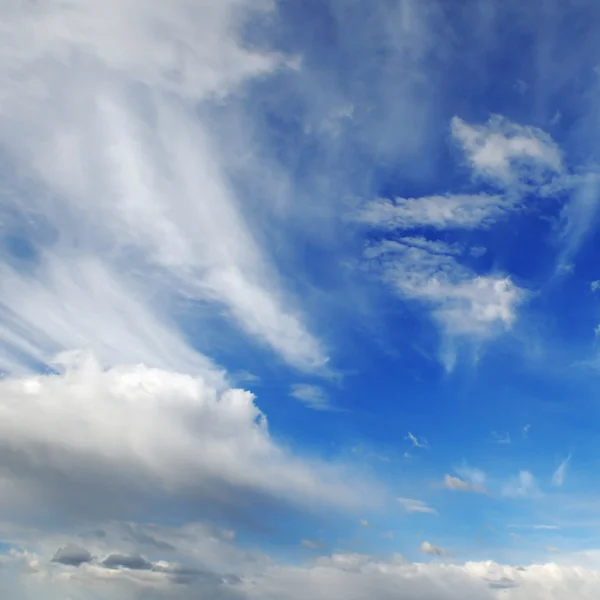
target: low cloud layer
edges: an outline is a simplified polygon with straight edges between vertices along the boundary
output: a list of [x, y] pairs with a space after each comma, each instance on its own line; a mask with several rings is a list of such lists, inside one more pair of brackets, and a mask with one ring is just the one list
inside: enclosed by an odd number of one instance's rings
[[[333, 600], [363, 600], [368, 597], [399, 600], [590, 600], [595, 599], [600, 579], [600, 572], [592, 569], [553, 564], [522, 566], [508, 566], [490, 562], [473, 562], [461, 563], [441, 562], [447, 551], [426, 542], [421, 546], [424, 553], [433, 555], [432, 562], [411, 562], [398, 555], [382, 558], [359, 554], [336, 554], [319, 557], [306, 566], [288, 566], [276, 563], [258, 555], [237, 553], [238, 560], [232, 560], [235, 556], [235, 546], [229, 541], [219, 541], [220, 551], [211, 560], [206, 551], [211, 543], [204, 533], [192, 539], [200, 553], [184, 553], [186, 562], [178, 562], [173, 558], [152, 560], [139, 554], [113, 553], [74, 564], [48, 561], [44, 556], [31, 551], [15, 550], [3, 561], [4, 567], [15, 574], [15, 594], [27, 589], [31, 598], [59, 598], [61, 593], [68, 593], [69, 597], [84, 600], [96, 598], [93, 590], [102, 589], [115, 599], [136, 598], [196, 598], [203, 594], [216, 600], [235, 599], [302, 600], [309, 597]], [[234, 571], [226, 572], [217, 567], [224, 551], [229, 553], [228, 558], [235, 567]]]

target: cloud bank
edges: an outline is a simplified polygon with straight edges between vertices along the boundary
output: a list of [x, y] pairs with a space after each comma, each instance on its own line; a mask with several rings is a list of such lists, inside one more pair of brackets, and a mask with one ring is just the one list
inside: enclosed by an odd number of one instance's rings
[[[39, 514], [64, 514], [73, 519], [151, 515], [167, 502], [186, 507], [187, 516], [207, 514], [238, 519], [242, 506], [249, 512], [254, 501], [284, 505], [357, 508], [367, 500], [359, 476], [340, 465], [301, 458], [285, 448], [270, 436], [265, 415], [255, 406], [253, 394], [239, 389], [217, 390], [201, 378], [137, 365], [104, 369], [89, 353], [66, 356], [61, 373], [0, 380], [0, 479], [2, 511], [17, 518]], [[370, 487], [369, 502], [375, 500], [378, 492]]]

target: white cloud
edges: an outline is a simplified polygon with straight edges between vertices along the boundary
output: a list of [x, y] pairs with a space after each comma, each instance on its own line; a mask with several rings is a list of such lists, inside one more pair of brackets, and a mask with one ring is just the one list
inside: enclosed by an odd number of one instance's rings
[[487, 493], [483, 486], [483, 482], [472, 481], [468, 481], [459, 477], [453, 476], [449, 474], [446, 474], [443, 481], [443, 485], [448, 489], [455, 491], [471, 492], [476, 493]]
[[295, 600], [308, 597], [351, 600], [362, 600], [368, 597], [405, 600], [496, 600], [501, 598], [511, 600], [591, 600], [596, 597], [600, 576], [599, 571], [548, 564], [518, 568], [489, 562], [471, 562], [463, 564], [427, 564], [411, 563], [398, 556], [385, 560], [357, 556], [343, 557], [334, 555], [333, 560], [318, 562], [313, 567], [274, 567], [256, 581], [251, 598]]
[[596, 280], [591, 282], [590, 287], [591, 291], [594, 292], [600, 289], [600, 280]]
[[372, 245], [366, 249], [364, 254], [387, 284], [405, 299], [422, 302], [428, 308], [440, 327], [443, 335], [441, 357], [447, 371], [451, 371], [455, 365], [457, 348], [464, 342], [475, 346], [511, 329], [516, 321], [518, 305], [527, 297], [526, 291], [518, 287], [509, 277], [498, 274], [480, 275], [458, 261], [454, 247], [439, 241], [416, 238], [401, 238], [397, 240], [385, 240]]
[[[525, 186], [531, 183], [544, 184], [551, 175], [562, 173], [562, 160], [557, 147], [548, 135], [534, 128], [520, 126], [500, 117], [494, 117], [484, 126], [472, 126], [455, 117], [452, 121], [452, 132], [467, 154], [469, 164], [475, 175], [490, 178], [509, 188], [503, 195], [477, 194], [449, 194], [411, 198], [381, 199], [368, 203], [354, 218], [388, 238], [370, 244], [363, 255], [380, 269], [384, 280], [403, 296], [426, 304], [443, 329], [442, 358], [448, 371], [453, 368], [460, 342], [467, 340], [478, 345], [483, 341], [512, 327], [516, 319], [516, 310], [527, 294], [509, 278], [499, 273], [477, 273], [459, 259], [462, 254], [480, 258], [487, 249], [478, 246], [472, 249], [431, 236], [397, 235], [415, 229], [430, 228], [447, 234], [457, 229], [480, 229], [489, 227], [500, 219], [521, 208]], [[394, 232], [394, 239], [389, 239], [389, 233]]]
[[437, 510], [428, 505], [424, 502], [420, 500], [405, 498], [397, 498], [397, 502], [403, 507], [406, 512], [413, 513], [420, 513], [437, 514]]
[[[66, 349], [88, 345], [101, 355], [107, 343], [97, 328], [76, 330], [82, 342], [67, 346], [67, 333], [44, 338], [48, 324], [64, 320], [65, 313], [83, 313], [91, 304], [103, 324], [120, 333], [113, 343], [131, 360], [149, 360], [152, 366], [164, 366], [170, 355], [168, 345], [156, 356], [138, 351], [147, 342], [117, 314], [127, 312], [134, 302], [165, 331], [163, 335], [183, 340], [166, 307], [199, 301], [211, 304], [249, 335], [301, 370], [319, 370], [328, 361], [322, 346], [305, 328], [301, 312], [286, 292], [253, 224], [249, 221], [225, 171], [223, 142], [213, 139], [198, 108], [199, 103], [225, 97], [251, 78], [263, 76], [279, 68], [283, 58], [243, 47], [238, 34], [248, 14], [272, 8], [270, 1], [227, 0], [222, 2], [111, 0], [98, 4], [77, 0], [67, 4], [53, 0], [42, 5], [3, 4], [0, 13], [2, 33], [0, 71], [0, 131], [5, 155], [19, 175], [4, 181], [11, 193], [1, 195], [0, 208], [36, 229], [29, 233], [42, 260], [27, 267], [27, 276], [7, 266], [5, 276], [14, 280], [2, 311], [0, 336], [4, 365], [49, 358], [48, 346]], [[100, 298], [93, 302], [103, 281], [94, 277], [100, 272], [118, 274], [121, 293], [105, 311]], [[180, 347], [171, 360], [187, 352], [177, 369], [193, 371], [189, 364], [203, 359]], [[62, 271], [63, 285], [56, 285], [56, 264], [66, 260], [77, 264]], [[27, 348], [13, 346], [23, 327], [30, 335]], [[96, 263], [94, 270], [79, 278], [80, 263]], [[32, 307], [26, 316], [18, 314], [22, 302]], [[81, 288], [79, 296], [68, 295], [75, 288]]]
[[538, 487], [534, 476], [528, 471], [522, 470], [517, 476], [512, 478], [503, 488], [502, 493], [504, 496], [512, 498], [529, 498], [539, 496], [541, 493]]
[[332, 409], [328, 396], [323, 388], [317, 385], [303, 384], [292, 384], [290, 391], [290, 396], [298, 400], [314, 410], [328, 411]]
[[424, 541], [420, 546], [420, 551], [425, 554], [433, 555], [438, 556], [449, 556], [449, 554], [444, 548], [434, 545], [427, 541]]
[[430, 227], [438, 230], [455, 229], [476, 229], [489, 226], [507, 215], [514, 206], [513, 202], [500, 196], [483, 194], [472, 195], [448, 194], [415, 198], [395, 198], [394, 200], [380, 199], [369, 203], [357, 214], [356, 219], [366, 225], [387, 230], [396, 229], [407, 230], [425, 227]]
[[552, 480], [553, 485], [560, 487], [564, 484], [565, 479], [567, 471], [571, 459], [570, 455], [562, 461], [553, 473]]
[[364, 490], [356, 475], [342, 466], [303, 459], [281, 448], [269, 435], [266, 419], [254, 403], [252, 393], [234, 389], [219, 392], [201, 378], [140, 366], [122, 366], [103, 370], [91, 356], [66, 357], [63, 374], [0, 379], [0, 503], [5, 514], [66, 513], [72, 518], [101, 514], [107, 517], [150, 514], [165, 501], [191, 503], [193, 513], [236, 515], [249, 496], [298, 505], [352, 507], [376, 500], [376, 487], [360, 500]]
[[[101, 260], [94, 257], [57, 256], [51, 255], [44, 258], [40, 272], [33, 276], [28, 273], [19, 273], [6, 265], [0, 265], [0, 277], [3, 283], [2, 294], [3, 306], [0, 310], [0, 338], [17, 352], [40, 363], [45, 363], [60, 350], [82, 347], [91, 348], [102, 363], [111, 364], [140, 361], [158, 367], [199, 373], [217, 385], [222, 385], [223, 375], [209, 360], [189, 347], [181, 334], [171, 326], [160, 306], [153, 306], [147, 299], [151, 291], [141, 282], [131, 281]], [[18, 372], [20, 365], [13, 360], [7, 348], [0, 345], [0, 368]]]
[[472, 125], [455, 116], [451, 123], [452, 134], [465, 152], [469, 165], [477, 176], [494, 181], [504, 187], [508, 187], [518, 183], [543, 183], [550, 175], [560, 173], [563, 168], [560, 150], [550, 136], [538, 128], [516, 124], [503, 117], [495, 115], [484, 125]]
[[503, 329], [509, 329], [516, 319], [515, 308], [525, 298], [525, 292], [515, 285], [509, 277], [489, 275], [478, 276], [469, 269], [459, 264], [453, 256], [433, 253], [426, 249], [389, 241], [381, 247], [382, 253], [384, 278], [406, 297], [419, 300], [430, 305], [434, 315], [450, 336], [487, 336], [497, 331], [499, 326]]
[[504, 565], [489, 561], [460, 563], [447, 561], [448, 551], [427, 541], [420, 545], [421, 551], [437, 559], [427, 563], [411, 562], [398, 555], [378, 558], [359, 554], [336, 554], [318, 557], [306, 565], [285, 565], [261, 554], [238, 547], [206, 526], [198, 524], [177, 529], [163, 526], [138, 526], [136, 531], [159, 543], [167, 544], [171, 549], [135, 542], [125, 524], [113, 523], [98, 531], [104, 535], [84, 534], [77, 536], [78, 556], [93, 559], [76, 567], [51, 561], [59, 547], [67, 547], [73, 538], [45, 536], [33, 531], [21, 543], [32, 543], [27, 551], [14, 542], [14, 551], [2, 557], [0, 580], [5, 590], [12, 582], [11, 597], [26, 597], [31, 600], [72, 598], [78, 600], [96, 600], [93, 590], [102, 589], [103, 594], [119, 600], [145, 597], [161, 599], [210, 597], [219, 600], [299, 600], [309, 597], [336, 600], [363, 600], [368, 597], [404, 600], [590, 600], [596, 598], [600, 577], [600, 572], [594, 569], [569, 564], [568, 557], [560, 556], [561, 564], [532, 564], [526, 567]]
[[420, 439], [409, 431], [405, 439], [410, 441], [414, 448], [428, 449], [430, 448], [429, 444], [426, 440], [422, 438]]

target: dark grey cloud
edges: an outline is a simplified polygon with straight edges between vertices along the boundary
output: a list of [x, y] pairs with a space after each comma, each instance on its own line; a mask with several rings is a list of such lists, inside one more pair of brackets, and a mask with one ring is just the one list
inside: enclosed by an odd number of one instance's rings
[[92, 560], [92, 556], [88, 550], [74, 544], [70, 544], [65, 547], [58, 549], [53, 558], [53, 562], [71, 566], [77, 567]]
[[115, 569], [124, 568], [134, 570], [150, 570], [154, 567], [152, 563], [140, 555], [111, 554], [103, 560], [101, 564], [105, 567], [111, 569]]
[[512, 579], [507, 577], [502, 577], [498, 580], [488, 580], [488, 584], [490, 588], [495, 589], [508, 589], [518, 587], [519, 583]]

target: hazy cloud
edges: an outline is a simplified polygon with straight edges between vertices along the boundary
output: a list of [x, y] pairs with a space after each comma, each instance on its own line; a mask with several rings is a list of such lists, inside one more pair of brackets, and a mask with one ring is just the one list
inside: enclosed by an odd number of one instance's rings
[[424, 502], [420, 500], [411, 499], [407, 498], [397, 498], [397, 502], [403, 507], [406, 512], [413, 513], [424, 513], [437, 514], [437, 511], [433, 508], [429, 506]]
[[486, 493], [486, 491], [482, 484], [474, 483], [476, 482], [467, 481], [458, 477], [446, 474], [444, 478], [443, 484], [446, 488], [454, 491], [458, 491], [480, 493]]
[[564, 484], [567, 471], [571, 459], [570, 455], [562, 461], [553, 473], [552, 480], [553, 485], [560, 487]]
[[308, 407], [314, 410], [319, 410], [324, 411], [332, 409], [328, 396], [324, 389], [320, 386], [307, 384], [292, 384], [290, 391], [290, 396], [303, 403]]

